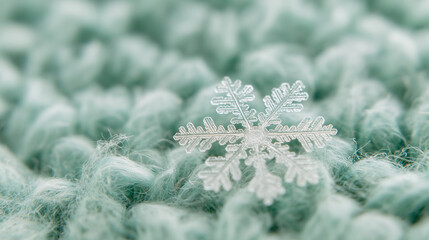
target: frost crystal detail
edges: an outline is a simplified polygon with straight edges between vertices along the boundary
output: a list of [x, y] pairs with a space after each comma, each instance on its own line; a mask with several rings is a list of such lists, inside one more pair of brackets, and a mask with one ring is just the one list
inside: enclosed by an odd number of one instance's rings
[[[232, 188], [231, 178], [236, 181], [241, 179], [240, 160], [245, 159], [244, 163], [249, 166], [254, 166], [255, 174], [248, 186], [249, 191], [254, 192], [267, 205], [271, 205], [274, 199], [285, 192], [281, 178], [271, 173], [267, 168], [265, 162], [274, 158], [276, 163], [285, 165], [287, 170], [283, 179], [287, 182], [292, 182], [295, 178], [298, 186], [304, 186], [308, 183], [314, 184], [318, 183], [319, 179], [316, 162], [291, 152], [287, 143], [293, 140], [298, 140], [306, 152], [311, 152], [314, 146], [321, 148], [325, 147], [325, 142], [338, 132], [331, 124], [323, 126], [325, 119], [320, 116], [314, 119], [308, 117], [303, 119], [297, 126], [291, 126], [281, 125], [280, 113], [299, 112], [304, 108], [301, 102], [308, 99], [308, 94], [302, 90], [306, 87], [300, 80], [291, 85], [284, 83], [278, 88], [273, 88], [271, 96], [265, 96], [263, 100], [266, 107], [265, 112], [258, 113], [247, 104], [256, 98], [252, 93], [253, 87], [249, 85], [242, 86], [240, 79], [232, 82], [227, 76], [215, 90], [222, 95], [211, 100], [212, 105], [217, 106], [216, 110], [218, 114], [232, 114], [231, 124], [226, 127], [216, 125], [211, 117], [207, 117], [203, 119], [204, 127], [195, 127], [193, 123], [188, 123], [186, 128], [181, 126], [173, 138], [185, 147], [188, 154], [196, 148], [203, 152], [209, 150], [216, 141], [221, 145], [226, 145], [226, 155], [217, 157], [212, 156], [207, 158], [206, 163], [207, 169], [200, 171], [197, 175], [203, 180], [205, 190], [212, 190], [217, 192], [222, 188], [228, 191]], [[237, 129], [235, 125], [240, 125], [245, 129]]]

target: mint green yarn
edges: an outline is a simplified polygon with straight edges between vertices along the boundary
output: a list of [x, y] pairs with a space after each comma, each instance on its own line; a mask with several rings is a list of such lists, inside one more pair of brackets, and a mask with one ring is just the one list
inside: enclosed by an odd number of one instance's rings
[[288, 184], [285, 188], [289, 190], [283, 195], [279, 197], [278, 201], [275, 202], [270, 210], [272, 212], [275, 221], [280, 229], [293, 232], [300, 232], [304, 227], [304, 223], [307, 222], [316, 210], [316, 203], [322, 199], [326, 198], [332, 190], [332, 180], [325, 168], [321, 167], [320, 170], [320, 182], [317, 184], [304, 187], [299, 187], [294, 183]]
[[173, 149], [172, 151], [168, 152], [165, 161], [162, 165], [158, 166], [164, 170], [157, 175], [154, 181], [154, 186], [149, 190], [151, 191], [149, 195], [151, 200], [158, 201], [164, 201], [173, 203], [179, 191], [192, 175], [193, 172], [196, 167], [199, 166], [204, 159], [206, 154], [202, 153], [191, 155], [187, 154], [184, 149]]
[[425, 218], [425, 219], [419, 222], [410, 228], [405, 237], [406, 240], [412, 239], [417, 240], [421, 240], [425, 239], [429, 237], [429, 230], [428, 226], [429, 222], [428, 218]]
[[115, 84], [120, 78], [123, 85], [133, 85], [140, 84], [147, 82], [150, 78], [152, 70], [156, 67], [155, 63], [159, 61], [159, 51], [154, 43], [148, 40], [135, 36], [131, 36], [118, 39], [110, 46], [105, 46], [113, 48], [110, 55], [105, 56], [107, 59], [103, 69], [100, 70], [101, 76], [100, 78], [101, 84], [109, 86]]
[[404, 232], [403, 234], [404, 229], [403, 224], [400, 220], [381, 214], [377, 212], [368, 212], [360, 215], [355, 218], [349, 225], [346, 230], [349, 234], [345, 235], [343, 239], [351, 240], [370, 239], [379, 240], [399, 240], [403, 238]]
[[[0, 53], [7, 55], [14, 58], [18, 61], [21, 61], [24, 54], [30, 50], [34, 45], [36, 41], [36, 37], [33, 29], [29, 28], [29, 27], [22, 24], [16, 23], [11, 23], [3, 25], [0, 29], [0, 35], [1, 33], [0, 42]], [[16, 39], [21, 39], [17, 42]]]
[[314, 91], [314, 77], [313, 70], [308, 58], [305, 56], [299, 48], [292, 46], [278, 45], [274, 45], [248, 54], [244, 58], [239, 67], [239, 76], [247, 81], [260, 91], [263, 96], [270, 93], [272, 86], [277, 86], [284, 82], [292, 82], [292, 79], [299, 79], [305, 84], [307, 92], [311, 95]]
[[94, 193], [86, 196], [79, 200], [78, 205], [71, 216], [67, 221], [64, 233], [64, 239], [124, 239], [128, 236], [124, 222], [126, 211], [124, 206], [103, 194]]
[[342, 176], [339, 182], [341, 186], [340, 189], [347, 195], [351, 196], [355, 199], [361, 201], [365, 201], [370, 193], [371, 190], [385, 178], [392, 177], [399, 174], [400, 170], [397, 165], [388, 160], [381, 157], [370, 157], [368, 158], [362, 159], [349, 168]]
[[102, 92], [100, 88], [89, 89], [77, 95], [75, 100], [80, 110], [77, 114], [77, 126], [78, 131], [94, 139], [98, 139], [108, 137], [112, 134], [118, 133], [119, 130], [122, 129], [129, 117], [130, 99], [127, 90], [121, 87], [109, 89], [109, 93]]
[[344, 81], [345, 85], [340, 88], [338, 94], [336, 95], [337, 99], [333, 100], [335, 105], [325, 107], [326, 114], [332, 114], [333, 124], [343, 132], [344, 136], [351, 137], [356, 136], [359, 130], [359, 126], [364, 116], [364, 111], [374, 104], [377, 101], [384, 97], [387, 93], [386, 89], [380, 82], [373, 80], [360, 80], [355, 83], [347, 84], [348, 79]]
[[318, 159], [323, 162], [328, 170], [334, 181], [339, 180], [344, 174], [353, 164], [353, 155], [356, 150], [351, 141], [347, 141], [339, 138], [333, 138], [333, 140], [329, 142], [325, 148], [315, 150], [311, 155], [316, 159]]
[[[59, 70], [56, 76], [59, 88], [68, 94], [84, 89], [95, 82], [96, 78], [100, 75], [105, 62], [106, 54], [102, 44], [99, 42], [94, 41], [87, 43], [78, 53], [74, 52], [72, 48], [59, 49], [55, 56], [52, 56], [52, 60], [57, 61], [54, 64]], [[37, 54], [35, 54], [34, 66], [37, 62]], [[43, 53], [39, 54], [43, 56]], [[53, 65], [52, 68], [56, 68]], [[40, 59], [39, 61], [43, 63]]]
[[[368, 70], [366, 68], [368, 60], [374, 50], [374, 44], [370, 41], [358, 38], [356, 39], [347, 39], [340, 40], [338, 44], [325, 48], [315, 59], [315, 66], [316, 76], [315, 87], [317, 91], [317, 96], [324, 97], [330, 93], [337, 91], [340, 93], [340, 87], [344, 86], [348, 87], [350, 84], [357, 83], [356, 79], [361, 79], [361, 81], [366, 78]], [[359, 51], [349, 51], [349, 49], [359, 49]]]
[[28, 162], [28, 158], [31, 156], [38, 155], [46, 148], [50, 146], [60, 138], [70, 135], [74, 130], [76, 117], [74, 109], [69, 106], [61, 104], [57, 104], [45, 110], [39, 115], [35, 121], [27, 130], [22, 143], [23, 151], [20, 152], [21, 158]]
[[41, 179], [36, 181], [31, 193], [28, 195], [22, 203], [22, 208], [18, 215], [22, 215], [30, 219], [42, 222], [43, 223], [51, 223], [53, 228], [57, 228], [56, 232], [61, 230], [70, 214], [73, 204], [77, 198], [77, 192], [78, 190], [75, 184], [63, 179]]
[[49, 237], [49, 234], [52, 230], [52, 226], [40, 223], [36, 221], [27, 220], [27, 219], [19, 217], [12, 217], [7, 220], [2, 222], [0, 229], [0, 238], [13, 240], [26, 239], [32, 240], [45, 239]]
[[205, 42], [203, 45], [203, 52], [205, 57], [213, 68], [219, 72], [228, 72], [234, 68], [242, 48], [241, 43], [240, 28], [240, 24], [238, 21], [238, 17], [231, 11], [226, 11], [212, 12], [207, 22], [207, 28], [203, 35]]
[[[428, 179], [417, 175], [409, 174], [405, 174], [389, 179], [384, 180], [377, 189], [375, 189], [368, 199], [365, 207], [372, 209], [379, 209], [387, 213], [393, 214], [413, 223], [416, 222], [426, 215], [428, 210], [426, 206], [429, 201], [429, 195], [427, 190], [428, 186]], [[386, 199], [391, 199], [391, 201], [386, 201]]]
[[[1, 183], [0, 188], [0, 192], [1, 196], [13, 201], [14, 200], [21, 201], [26, 194], [28, 193], [30, 181], [35, 177], [33, 173], [28, 169], [25, 166], [7, 147], [0, 145], [0, 166], [1, 164], [0, 173], [0, 181]], [[12, 208], [7, 210], [13, 211], [17, 209]]]
[[[160, 67], [159, 74], [154, 78], [155, 86], [163, 89], [167, 89], [175, 93], [181, 97], [185, 99], [193, 95], [201, 89], [207, 86], [214, 84], [216, 79], [215, 75], [212, 71], [202, 59], [194, 58], [196, 59], [182, 59], [184, 60], [177, 59], [173, 62], [169, 59], [165, 59], [165, 65], [162, 64]], [[165, 56], [170, 58], [170, 55]]]
[[390, 98], [386, 98], [378, 101], [370, 108], [366, 111], [364, 119], [360, 128], [359, 139], [361, 143], [366, 144], [365, 148], [369, 151], [374, 151], [372, 150], [380, 151], [393, 152], [404, 146], [405, 139], [403, 135], [402, 135], [398, 118], [401, 116], [402, 108], [401, 104], [395, 99]]
[[3, 196], [17, 196], [22, 195], [22, 193], [27, 189], [26, 184], [28, 183], [26, 178], [23, 174], [7, 164], [3, 163], [0, 163], [1, 167], [1, 174], [2, 172], [0, 179], [2, 185], [1, 186], [0, 191]]
[[245, 191], [238, 191], [227, 200], [225, 205], [219, 215], [219, 219], [215, 228], [215, 235], [217, 239], [224, 239], [228, 240], [239, 239], [256, 239], [260, 238], [269, 232], [270, 225], [273, 224], [269, 214], [261, 208], [256, 197], [250, 193]]
[[46, 149], [43, 153], [43, 160], [47, 162], [42, 162], [43, 169], [41, 169], [45, 174], [52, 175], [59, 178], [64, 178], [72, 180], [72, 181], [80, 178], [81, 176], [82, 166], [91, 156], [94, 152], [94, 147], [90, 140], [82, 136], [70, 136], [59, 139], [52, 147]]
[[[210, 103], [211, 98], [215, 96], [213, 89], [214, 85], [202, 89], [196, 94], [188, 100], [188, 106], [184, 110], [182, 114], [181, 121], [177, 126], [182, 126], [188, 122], [202, 122], [205, 116], [214, 116], [217, 124], [228, 123], [229, 121], [222, 118], [217, 115], [215, 110]], [[222, 120], [224, 122], [218, 122]], [[184, 118], [186, 115], [186, 119]]]
[[210, 9], [203, 4], [195, 3], [185, 3], [176, 7], [177, 9], [170, 14], [172, 15], [166, 15], [166, 22], [165, 29], [166, 31], [164, 35], [163, 42], [168, 48], [178, 49], [186, 54], [191, 55], [201, 51], [201, 42], [199, 39], [203, 38], [204, 29], [204, 24], [207, 20]]
[[398, 23], [410, 26], [412, 28], [423, 28], [428, 26], [428, 16], [424, 12], [428, 11], [429, 5], [424, 1], [418, 0], [411, 2], [414, 4], [406, 4], [401, 1], [391, 1], [379, 0], [374, 2], [368, 1], [371, 7], [378, 10], [382, 13]]
[[[131, 132], [138, 132], [139, 129], [149, 129], [158, 126], [171, 132], [175, 126], [177, 120], [180, 116], [182, 101], [177, 95], [167, 90], [160, 90], [162, 89], [148, 93], [140, 92], [136, 93], [134, 107], [125, 128]], [[144, 111], [149, 109], [151, 111]]]
[[[177, 239], [192, 240], [314, 240], [318, 239], [337, 240], [418, 240], [429, 239], [429, 7], [428, 0], [306, 0], [142, 0], [109, 1], [61, 0], [6, 0], [0, 2], [0, 239], [61, 240], [103, 240]], [[207, 191], [198, 173], [207, 167], [204, 161], [211, 156], [225, 156], [225, 148], [216, 142], [208, 152], [195, 151], [188, 154], [173, 138], [179, 127], [191, 122], [204, 127], [204, 118], [211, 117], [217, 125], [229, 126], [231, 116], [218, 114], [210, 99], [218, 94], [213, 90], [226, 75], [254, 88], [255, 100], [248, 105], [259, 112], [264, 110], [264, 97], [281, 84], [302, 81], [309, 96], [300, 113], [286, 113], [279, 116], [285, 126], [297, 125], [304, 117], [324, 116], [326, 124], [331, 124], [339, 131], [324, 147], [307, 153], [295, 139], [290, 144], [291, 150], [318, 163], [319, 182], [302, 187], [294, 181], [281, 183], [286, 190], [268, 207], [246, 188], [256, 172], [240, 160], [241, 179], [233, 182], [231, 190]], [[267, 169], [279, 176], [289, 169], [273, 160], [266, 160]]]
[[6, 135], [6, 141], [10, 140], [11, 148], [13, 148], [20, 142], [24, 136], [25, 132], [34, 119], [39, 115], [41, 111], [52, 105], [57, 102], [61, 102], [63, 99], [56, 91], [56, 90], [51, 83], [40, 80], [31, 81], [31, 82], [25, 86], [19, 105], [14, 108], [11, 113], [5, 124], [6, 127], [4, 135]]
[[5, 120], [6, 122], [7, 117], [9, 114], [11, 107], [9, 103], [8, 103], [4, 100], [0, 98], [0, 121], [4, 122]]
[[419, 48], [422, 61], [422, 69], [424, 69], [428, 67], [429, 65], [429, 45], [428, 41], [429, 37], [429, 31], [424, 31], [418, 35], [417, 38], [417, 44]]
[[[315, 23], [317, 20], [315, 12], [316, 10], [315, 6], [301, 1], [295, 1], [287, 2], [275, 0], [272, 4], [264, 5], [264, 1], [256, 0], [254, 4], [253, 3], [247, 12], [246, 10], [244, 27], [247, 31], [248, 36], [252, 45], [260, 46], [264, 43], [273, 43], [282, 41], [287, 42], [306, 42], [309, 38], [310, 34], [314, 31]], [[269, 21], [272, 21], [271, 25]]]
[[[206, 234], [212, 232], [213, 226], [212, 219], [200, 214], [190, 212], [175, 208], [162, 205], [143, 203], [134, 206], [131, 210], [131, 214], [130, 223], [134, 228], [135, 235], [134, 238], [139, 239], [164, 239], [168, 240], [179, 239], [188, 240], [209, 239], [210, 234]], [[171, 226], [168, 228], [164, 227], [166, 226]]]
[[18, 70], [15, 66], [5, 59], [4, 59], [0, 57], [0, 96], [5, 100], [11, 101], [15, 101], [20, 98], [19, 97], [20, 92], [21, 88], [21, 77]]
[[[320, 203], [316, 211], [307, 223], [304, 228], [302, 238], [307, 240], [318, 239], [322, 236], [327, 240], [341, 239], [342, 235], [351, 219], [358, 215], [360, 209], [357, 203], [351, 199], [340, 195], [333, 195], [329, 196]], [[331, 226], [336, 226], [335, 228], [331, 228]]]
[[427, 112], [429, 109], [429, 104], [426, 100], [429, 94], [425, 93], [420, 99], [420, 104], [417, 104], [414, 109], [410, 112], [414, 114], [414, 118], [410, 119], [409, 125], [411, 128], [411, 141], [413, 145], [422, 149], [423, 151], [429, 147], [429, 125], [428, 121], [429, 119], [429, 115]]
[[125, 203], [131, 203], [134, 201], [140, 202], [146, 198], [146, 193], [151, 185], [153, 184], [153, 174], [148, 168], [121, 156], [101, 156], [103, 157], [93, 159], [86, 164], [83, 169], [81, 182], [85, 184], [84, 190], [89, 193], [98, 191], [117, 201]]

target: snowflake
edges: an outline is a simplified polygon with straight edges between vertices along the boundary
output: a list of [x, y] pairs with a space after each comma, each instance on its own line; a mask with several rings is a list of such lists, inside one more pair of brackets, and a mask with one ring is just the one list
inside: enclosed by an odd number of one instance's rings
[[[188, 123], [186, 128], [182, 126], [173, 138], [186, 148], [188, 154], [197, 147], [203, 152], [209, 150], [214, 142], [218, 141], [220, 145], [226, 145], [226, 156], [214, 157], [208, 157], [205, 163], [208, 168], [199, 172], [197, 176], [203, 180], [205, 190], [211, 190], [218, 192], [222, 186], [227, 192], [232, 186], [230, 176], [236, 181], [241, 179], [240, 160], [245, 159], [244, 163], [249, 166], [254, 166], [255, 174], [248, 186], [249, 191], [254, 192], [267, 205], [271, 205], [274, 199], [285, 192], [281, 178], [271, 173], [267, 168], [265, 162], [273, 158], [277, 163], [285, 165], [287, 170], [283, 179], [287, 182], [291, 182], [296, 178], [297, 185], [304, 186], [308, 183], [314, 184], [318, 183], [319, 179], [317, 168], [318, 164], [303, 156], [298, 156], [293, 152], [289, 150], [288, 142], [296, 138], [307, 152], [311, 152], [314, 145], [319, 148], [325, 147], [325, 142], [338, 132], [331, 124], [323, 125], [325, 119], [320, 116], [314, 119], [306, 117], [296, 126], [281, 126], [280, 114], [288, 112], [300, 112], [304, 107], [299, 103], [308, 99], [308, 94], [302, 90], [306, 87], [301, 81], [297, 81], [291, 86], [285, 82], [278, 88], [273, 88], [271, 96], [265, 96], [263, 100], [267, 110], [258, 114], [255, 109], [250, 108], [247, 103], [253, 101], [255, 97], [252, 93], [253, 87], [249, 85], [242, 86], [240, 79], [233, 82], [227, 76], [215, 90], [223, 96], [211, 98], [212, 105], [218, 106], [216, 110], [218, 114], [234, 114], [227, 128], [216, 125], [211, 117], [205, 117], [203, 121], [204, 127], [195, 127], [193, 123]], [[245, 129], [237, 129], [235, 125], [242, 125]]]

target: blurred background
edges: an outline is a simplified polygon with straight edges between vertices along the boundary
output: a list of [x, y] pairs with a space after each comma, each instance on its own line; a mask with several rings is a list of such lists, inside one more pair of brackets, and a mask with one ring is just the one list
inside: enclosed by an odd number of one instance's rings
[[[96, 223], [76, 217], [92, 215], [73, 204], [90, 198], [86, 189], [100, 193], [95, 201], [121, 209], [148, 200], [210, 213], [220, 213], [228, 195], [191, 192], [194, 183], [194, 169], [203, 164], [206, 155], [187, 155], [171, 140], [178, 127], [190, 122], [201, 126], [204, 116], [212, 116], [218, 124], [227, 124], [230, 118], [217, 116], [210, 102], [214, 87], [225, 76], [253, 85], [257, 96], [253, 107], [263, 111], [262, 97], [284, 82], [303, 81], [310, 96], [301, 114], [283, 116], [284, 124], [296, 124], [305, 116], [323, 116], [338, 129], [338, 137], [326, 152], [317, 152], [314, 157], [325, 162], [336, 193], [340, 193], [364, 205], [371, 191], [382, 179], [396, 176], [400, 172], [427, 173], [429, 157], [429, 1], [425, 0], [190, 0], [125, 0], [121, 1], [45, 0], [0, 0], [0, 164], [0, 236], [8, 236], [14, 232], [10, 226], [21, 226], [25, 231], [17, 239], [27, 239], [31, 236], [78, 239], [86, 238], [81, 223]], [[257, 223], [261, 235], [270, 232], [301, 232], [321, 197], [314, 195], [309, 207], [294, 208], [299, 200], [269, 209], [270, 217]], [[379, 208], [412, 224], [426, 216], [429, 197], [425, 194], [411, 212], [395, 212], [399, 205]], [[101, 206], [100, 213], [111, 228], [108, 236], [129, 239], [144, 233], [134, 229], [131, 236], [115, 220], [126, 215], [122, 212], [110, 217]], [[127, 160], [105, 158], [106, 152], [127, 156]], [[211, 236], [208, 223], [198, 236]], [[113, 143], [96, 141], [109, 139], [113, 136], [119, 136], [120, 141]], [[369, 162], [353, 168], [351, 164], [368, 158]], [[427, 180], [416, 180], [424, 187], [429, 185]], [[176, 210], [156, 208], [160, 212], [171, 212]], [[415, 195], [423, 194], [427, 190], [414, 190]], [[105, 159], [92, 164], [89, 159]], [[93, 239], [101, 238], [102, 233], [94, 234]]]
[[[153, 97], [157, 103], [164, 101], [171, 105], [172, 124], [163, 126], [163, 137], [170, 139], [177, 126], [186, 121], [198, 122], [206, 115], [215, 113], [208, 103], [213, 86], [225, 76], [241, 80], [255, 87], [259, 97], [270, 93], [271, 89], [285, 82], [303, 81], [311, 97], [305, 114], [324, 114], [339, 130], [340, 137], [360, 138], [356, 145], [370, 151], [385, 150], [390, 153], [400, 150], [410, 141], [418, 148], [422, 144], [421, 131], [414, 128], [427, 118], [428, 110], [418, 104], [425, 95], [429, 65], [429, 2], [421, 0], [405, 1], [380, 0], [374, 1], [313, 1], [283, 0], [183, 1], [164, 0], [122, 1], [65, 1], [31, 0], [10, 1], [2, 0], [0, 11], [0, 138], [14, 151], [24, 151], [23, 158], [33, 158], [35, 153], [44, 149], [60, 137], [73, 134], [84, 135], [93, 141], [124, 132], [139, 112], [162, 111], [138, 106], [141, 98]], [[43, 112], [60, 103], [50, 118], [58, 118], [61, 131], [52, 131], [56, 137], [40, 138], [40, 132], [34, 133], [38, 146], [22, 146], [28, 138], [29, 131], [39, 118], [44, 128], [49, 128], [43, 120]], [[384, 120], [375, 121], [383, 115], [390, 122], [389, 129], [376, 134], [371, 132], [386, 125]], [[127, 132], [133, 134], [146, 126], [138, 126]], [[263, 110], [260, 98], [255, 101], [256, 108]], [[379, 138], [374, 144], [371, 134]], [[413, 115], [416, 119], [408, 119], [406, 115]], [[385, 140], [386, 134], [395, 139]]]

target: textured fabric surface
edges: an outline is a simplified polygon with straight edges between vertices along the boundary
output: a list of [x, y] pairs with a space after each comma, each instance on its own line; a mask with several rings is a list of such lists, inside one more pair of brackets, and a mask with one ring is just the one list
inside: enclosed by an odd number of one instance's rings
[[[425, 0], [229, 0], [128, 0], [122, 1], [0, 0], [0, 239], [196, 239], [238, 240], [243, 239], [390, 239], [429, 239], [429, 2]], [[206, 158], [223, 154], [221, 146], [215, 146], [207, 153], [194, 152], [188, 155], [171, 137], [189, 121], [201, 126], [204, 117], [211, 116], [217, 124], [228, 124], [230, 117], [217, 115], [209, 100], [215, 95], [214, 88], [225, 75], [255, 86], [256, 98], [252, 106], [259, 111], [263, 110], [262, 97], [284, 82], [292, 83], [301, 79], [310, 97], [301, 113], [281, 115], [283, 124], [296, 124], [305, 116], [322, 116], [338, 130], [337, 136], [325, 148], [311, 152], [311, 158], [321, 163], [319, 184], [300, 187], [293, 183], [283, 183], [287, 191], [268, 206], [245, 189], [255, 171], [241, 163], [243, 177], [227, 192], [205, 191], [197, 173], [202, 169]], [[299, 146], [292, 144], [291, 148], [299, 151]]]

